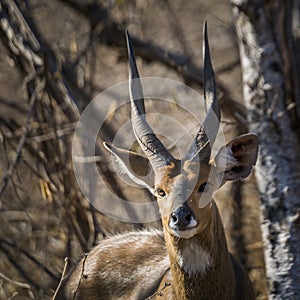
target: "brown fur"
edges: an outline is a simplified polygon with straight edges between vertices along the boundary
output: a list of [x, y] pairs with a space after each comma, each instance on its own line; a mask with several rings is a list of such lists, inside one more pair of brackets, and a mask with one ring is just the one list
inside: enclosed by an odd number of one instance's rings
[[[214, 126], [219, 125], [220, 113], [216, 92], [214, 76], [210, 59], [206, 23], [204, 29], [204, 98], [211, 100], [211, 106], [192, 146], [183, 160], [176, 160], [156, 137], [143, 117], [145, 110], [143, 99], [135, 99], [136, 95], [141, 95], [142, 89], [140, 85], [130, 86], [131, 92], [132, 122], [136, 137], [147, 158], [106, 144], [104, 145], [118, 163], [120, 174], [148, 189], [156, 196], [162, 218], [164, 235], [160, 232], [136, 232], [120, 235], [104, 241], [96, 247], [81, 261], [63, 282], [58, 299], [103, 299], [107, 300], [124, 299], [140, 300], [153, 299], [197, 300], [201, 299], [226, 300], [236, 299], [247, 300], [254, 299], [251, 283], [238, 264], [231, 256], [228, 251], [222, 223], [218, 210], [212, 198], [214, 191], [227, 180], [238, 180], [248, 176], [257, 157], [258, 144], [256, 136], [250, 134], [238, 137], [228, 144], [222, 147], [211, 165], [208, 162], [210, 155], [206, 133], [210, 118], [215, 114], [219, 120]], [[130, 80], [139, 78], [132, 46], [128, 32], [126, 33], [129, 58]], [[139, 178], [140, 174], [147, 175], [150, 164], [155, 177], [153, 182]], [[148, 171], [140, 173], [139, 168], [143, 168]], [[212, 143], [215, 137], [210, 137]]]
[[[165, 240], [161, 231], [127, 233], [113, 237], [103, 241], [88, 254], [86, 258], [81, 260], [63, 283], [57, 299], [96, 299], [100, 300], [119, 299], [137, 300], [152, 299], [174, 299], [178, 300], [197, 299], [224, 299], [254, 299], [253, 291], [249, 280], [240, 266], [228, 252], [222, 224], [216, 205], [212, 202], [208, 224], [203, 231], [190, 239], [183, 239], [175, 237], [165, 232]], [[205, 274], [192, 276], [183, 272], [178, 265], [178, 251], [193, 242], [211, 254], [212, 264]]]
[[[228, 155], [237, 156], [228, 160], [234, 163], [227, 166], [225, 174], [229, 180], [236, 180], [248, 175], [256, 159], [257, 151], [257, 144], [254, 136], [247, 135], [237, 138], [231, 143], [221, 149], [215, 161], [211, 165], [201, 164], [189, 161], [181, 162], [177, 161], [156, 171], [154, 190], [156, 194], [162, 218], [164, 233], [157, 231], [147, 232], [147, 231], [127, 233], [104, 240], [85, 257], [79, 263], [64, 281], [56, 299], [78, 299], [91, 300], [130, 299], [134, 300], [155, 299], [195, 300], [204, 299], [236, 299], [247, 300], [254, 299], [254, 295], [250, 281], [240, 266], [228, 251], [222, 223], [217, 207], [212, 200], [203, 207], [199, 206], [202, 194], [213, 195], [211, 190], [199, 191], [199, 186], [208, 181], [210, 172], [214, 175], [210, 183], [211, 188], [216, 190], [219, 175], [218, 162], [220, 158]], [[193, 225], [177, 232], [170, 224], [172, 211], [184, 205], [188, 206], [193, 213]], [[235, 146], [229, 152], [225, 147]], [[158, 193], [159, 189], [163, 189], [166, 193]], [[115, 150], [115, 158], [120, 159]], [[235, 168], [239, 163], [243, 168]]]
[[65, 279], [56, 299], [96, 299], [100, 300], [117, 299], [145, 299], [154, 293], [162, 278], [168, 269], [169, 265], [165, 244], [162, 232], [158, 231], [153, 231], [149, 232], [134, 232], [118, 235], [103, 241], [88, 254], [86, 258], [83, 258], [71, 272], [69, 276]]
[[[188, 240], [176, 239], [170, 235], [166, 238], [168, 251], [170, 258], [170, 264], [171, 268], [169, 272], [164, 276], [158, 289], [159, 293], [157, 294], [156, 299], [178, 299], [182, 300], [195, 299], [218, 299], [222, 300], [241, 299], [254, 299], [254, 293], [250, 281], [242, 268], [228, 251], [222, 223], [216, 206], [213, 202], [212, 209], [214, 212], [208, 226], [199, 234]], [[178, 249], [186, 246], [186, 243], [191, 243], [193, 240], [212, 255], [212, 266], [202, 275], [190, 275], [182, 272], [177, 263], [178, 259]], [[165, 287], [166, 282], [171, 282], [170, 286]]]
[[[88, 254], [75, 268], [64, 282], [59, 295], [57, 299], [142, 299], [146, 299], [152, 295], [158, 299], [196, 300], [203, 299], [254, 299], [251, 283], [239, 265], [231, 256], [228, 251], [222, 222], [217, 208], [213, 200], [203, 208], [198, 208], [199, 193], [197, 192], [199, 185], [206, 181], [211, 170], [210, 166], [200, 166], [200, 172], [191, 164], [184, 164], [184, 169], [181, 173], [175, 170], [175, 164], [165, 169], [164, 180], [160, 182], [160, 188], [166, 188], [167, 193], [176, 187], [174, 186], [197, 179], [195, 186], [187, 202], [194, 214], [198, 224], [194, 234], [188, 238], [182, 238], [174, 235], [169, 227], [170, 214], [177, 204], [178, 198], [170, 192], [169, 198], [158, 201], [163, 217], [164, 239], [162, 232], [157, 231], [149, 232], [134, 232], [116, 236], [103, 241]], [[197, 268], [197, 263], [203, 272], [188, 273], [179, 262], [184, 261], [193, 267]], [[196, 261], [193, 257], [189, 257], [189, 252], [194, 252], [205, 253], [203, 261]], [[208, 254], [208, 262], [206, 267], [201, 267]], [[171, 282], [170, 286], [165, 286], [167, 280]]]

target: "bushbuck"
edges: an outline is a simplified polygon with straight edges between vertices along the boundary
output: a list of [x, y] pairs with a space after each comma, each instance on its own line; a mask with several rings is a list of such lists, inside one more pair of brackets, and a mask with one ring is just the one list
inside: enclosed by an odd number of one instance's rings
[[[212, 197], [213, 192], [227, 181], [243, 179], [249, 175], [257, 159], [258, 147], [257, 137], [252, 134], [246, 134], [238, 137], [222, 147], [212, 160], [211, 149], [219, 129], [220, 111], [216, 90], [214, 74], [211, 63], [206, 24], [205, 22], [203, 43], [204, 59], [204, 97], [210, 105], [205, 118], [187, 154], [180, 160], [173, 157], [153, 132], [146, 120], [142, 87], [129, 34], [126, 32], [129, 61], [129, 86], [131, 102], [132, 124], [135, 136], [145, 156], [105, 144], [124, 174], [137, 182], [141, 181], [131, 169], [151, 167], [154, 173], [154, 183], [142, 183], [156, 196], [162, 219], [163, 231], [153, 230], [123, 233], [103, 240], [84, 257], [64, 280], [58, 294], [57, 299], [141, 299], [175, 299], [179, 300], [204, 299], [255, 299], [251, 283], [241, 266], [228, 250], [222, 222], [218, 209]], [[205, 195], [210, 198], [203, 207], [200, 203], [200, 198]], [[124, 159], [129, 154], [134, 167], [130, 168]]]

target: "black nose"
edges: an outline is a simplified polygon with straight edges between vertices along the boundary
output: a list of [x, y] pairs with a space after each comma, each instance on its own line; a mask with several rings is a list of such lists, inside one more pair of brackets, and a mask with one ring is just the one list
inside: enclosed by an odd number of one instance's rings
[[186, 229], [187, 227], [190, 223], [193, 218], [193, 215], [191, 210], [186, 206], [181, 206], [172, 212], [170, 220], [170, 224], [169, 224], [171, 228], [182, 230]]

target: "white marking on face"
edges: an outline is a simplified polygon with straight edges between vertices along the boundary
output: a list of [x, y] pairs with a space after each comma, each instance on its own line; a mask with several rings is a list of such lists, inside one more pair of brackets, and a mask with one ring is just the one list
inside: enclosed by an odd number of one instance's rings
[[183, 230], [181, 231], [172, 229], [172, 233], [173, 235], [178, 237], [181, 238], [188, 239], [192, 237], [197, 233], [197, 229], [195, 228], [191, 228], [193, 229]]
[[198, 224], [196, 220], [195, 220], [193, 216], [192, 215], [190, 222], [187, 226], [187, 228], [193, 228], [197, 226]]
[[198, 222], [193, 218], [195, 217], [191, 217], [190, 223], [185, 227], [188, 229], [184, 230], [177, 230], [173, 228], [170, 228], [172, 234], [175, 236], [186, 239], [190, 238], [196, 234], [197, 230]]

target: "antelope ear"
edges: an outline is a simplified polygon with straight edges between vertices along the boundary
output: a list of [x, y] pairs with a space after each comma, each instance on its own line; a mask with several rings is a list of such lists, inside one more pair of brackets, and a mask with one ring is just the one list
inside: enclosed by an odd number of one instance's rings
[[218, 153], [215, 158], [215, 163], [216, 167], [224, 171], [223, 182], [228, 181], [233, 181], [240, 180], [245, 178], [251, 173], [252, 167], [256, 163], [258, 152], [258, 140], [256, 135], [252, 134], [246, 134], [238, 137], [234, 139], [225, 146], [222, 147]]
[[103, 145], [112, 155], [113, 164], [117, 173], [127, 184], [147, 188], [153, 195], [153, 190], [154, 174], [149, 161], [147, 158], [134, 152], [127, 150], [115, 147], [105, 142], [104, 141]]

